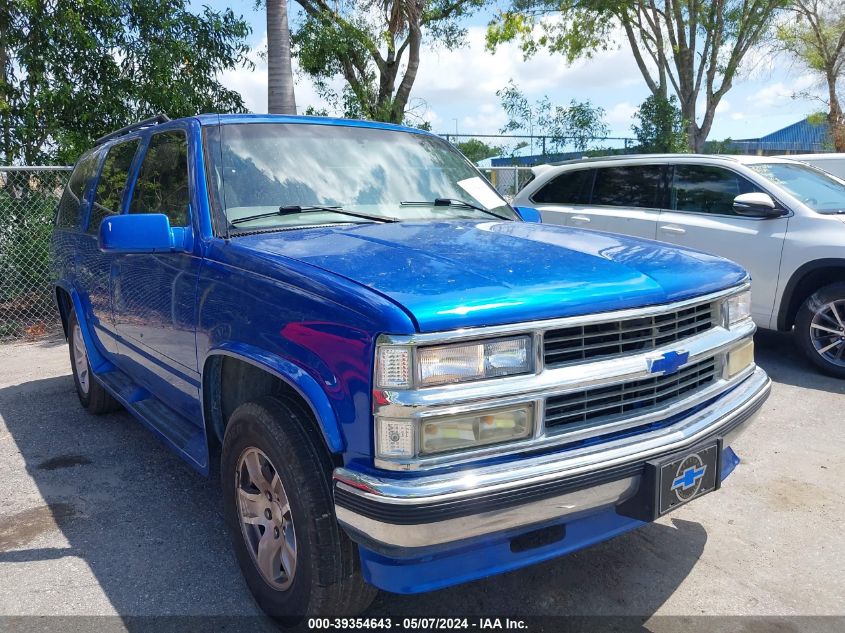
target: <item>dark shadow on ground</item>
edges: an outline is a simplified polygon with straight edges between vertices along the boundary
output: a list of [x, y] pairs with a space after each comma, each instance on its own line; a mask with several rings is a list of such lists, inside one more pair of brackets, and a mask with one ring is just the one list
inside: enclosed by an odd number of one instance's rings
[[845, 380], [832, 377], [822, 373], [804, 357], [795, 344], [791, 333], [760, 330], [755, 334], [755, 352], [756, 360], [761, 367], [767, 371], [774, 382], [834, 393], [845, 394]]
[[[242, 616], [252, 631], [272, 626], [259, 613], [241, 577], [223, 525], [217, 481], [201, 478], [126, 413], [97, 417], [82, 410], [75, 395], [72, 377], [68, 374], [0, 389], [0, 414], [43, 498], [0, 518], [0, 562], [52, 561], [67, 556], [79, 557], [88, 564], [100, 586], [129, 629], [143, 630], [151, 621], [130, 617], [167, 615]], [[673, 525], [651, 524], [626, 535], [575, 554], [526, 569], [421, 596], [380, 595], [369, 615], [400, 617], [404, 615], [652, 615], [695, 567], [707, 540], [706, 530], [698, 523], [674, 519]], [[60, 529], [70, 547], [27, 547], [44, 531]]]

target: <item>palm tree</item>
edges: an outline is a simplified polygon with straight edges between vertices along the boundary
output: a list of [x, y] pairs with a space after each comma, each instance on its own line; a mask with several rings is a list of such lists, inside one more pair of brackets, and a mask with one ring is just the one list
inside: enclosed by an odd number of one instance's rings
[[266, 7], [268, 48], [268, 113], [296, 114], [296, 108], [291, 57], [291, 45], [290, 32], [288, 24], [288, 5], [287, 0], [266, 0]]

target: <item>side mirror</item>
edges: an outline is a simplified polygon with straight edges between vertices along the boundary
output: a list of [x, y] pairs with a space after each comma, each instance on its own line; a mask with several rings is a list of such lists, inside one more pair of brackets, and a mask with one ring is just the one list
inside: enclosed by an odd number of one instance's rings
[[171, 228], [168, 217], [163, 214], [126, 214], [106, 217], [101, 224], [99, 234], [99, 247], [101, 251], [115, 253], [162, 253], [190, 250], [192, 245], [192, 233], [190, 228]]
[[542, 218], [540, 212], [536, 209], [532, 207], [525, 207], [519, 206], [517, 207], [513, 207], [519, 216], [524, 222], [535, 223], [542, 223]]
[[738, 195], [734, 198], [733, 205], [733, 209], [737, 214], [745, 217], [764, 218], [771, 218], [780, 217], [786, 214], [786, 211], [778, 207], [773, 200], [768, 194], [761, 192], [753, 192]]

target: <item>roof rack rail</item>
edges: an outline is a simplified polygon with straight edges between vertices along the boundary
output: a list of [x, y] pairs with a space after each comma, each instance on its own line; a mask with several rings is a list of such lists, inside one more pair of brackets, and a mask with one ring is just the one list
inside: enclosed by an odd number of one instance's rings
[[171, 120], [166, 114], [161, 113], [154, 116], [121, 128], [115, 131], [105, 135], [95, 140], [94, 145], [100, 145], [110, 140], [124, 135], [136, 130], [154, 125], [165, 123]]

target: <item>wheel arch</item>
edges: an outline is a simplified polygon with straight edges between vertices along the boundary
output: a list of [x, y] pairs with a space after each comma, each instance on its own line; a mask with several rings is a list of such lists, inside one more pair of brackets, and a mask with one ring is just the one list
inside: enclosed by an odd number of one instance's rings
[[54, 297], [61, 321], [65, 339], [69, 338], [69, 334], [68, 326], [70, 310], [72, 309], [73, 303], [70, 291], [64, 285], [59, 284], [54, 287]]
[[845, 259], [826, 258], [812, 261], [804, 264], [796, 270], [788, 281], [781, 299], [777, 317], [777, 330], [788, 331], [793, 327], [797, 313], [805, 299], [821, 288], [828, 285], [845, 279]]
[[90, 326], [86, 319], [81, 300], [77, 292], [73, 287], [58, 283], [55, 287], [55, 297], [62, 321], [65, 337], [69, 336], [69, 321], [71, 309], [76, 315], [76, 319], [79, 324], [91, 368], [95, 375], [112, 369], [113, 365], [101, 353], [95, 343], [90, 330]]
[[[296, 398], [311, 412], [313, 420], [328, 452], [332, 454], [341, 453], [345, 448], [345, 441], [333, 409], [323, 389], [303, 368], [288, 360], [245, 345], [232, 344], [214, 348], [207, 354], [202, 366], [201, 397], [204, 422], [209, 440], [221, 442], [229, 415], [241, 403], [267, 395], [281, 394]], [[232, 379], [236, 381], [226, 389], [226, 379]]]

